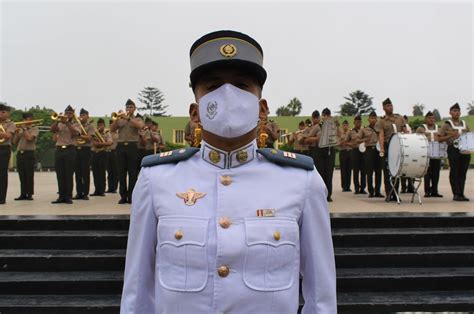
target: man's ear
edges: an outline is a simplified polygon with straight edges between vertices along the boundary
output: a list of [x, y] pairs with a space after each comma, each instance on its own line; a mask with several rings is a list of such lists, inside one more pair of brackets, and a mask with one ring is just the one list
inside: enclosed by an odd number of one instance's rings
[[199, 111], [199, 107], [198, 104], [194, 103], [191, 103], [189, 109], [189, 113], [191, 120], [195, 123], [200, 123]]
[[262, 118], [266, 118], [268, 114], [269, 110], [268, 109], [268, 105], [266, 99], [263, 99], [263, 98], [259, 100], [259, 117]]

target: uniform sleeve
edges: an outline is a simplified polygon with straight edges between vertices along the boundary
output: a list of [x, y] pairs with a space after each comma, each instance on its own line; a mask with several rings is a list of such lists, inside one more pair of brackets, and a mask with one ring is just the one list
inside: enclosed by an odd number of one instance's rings
[[16, 129], [16, 125], [12, 122], [11, 122], [7, 124], [6, 131], [12, 133], [12, 134], [15, 133]]
[[308, 171], [308, 179], [305, 203], [300, 221], [300, 239], [301, 257], [300, 271], [303, 277], [302, 288], [305, 304], [302, 310], [302, 314], [310, 314], [337, 313], [335, 260], [331, 232], [329, 212], [326, 199], [327, 197], [327, 191], [324, 183], [317, 171]]
[[129, 314], [155, 313], [155, 249], [157, 241], [157, 218], [155, 214], [151, 196], [152, 194], [149, 176], [150, 168], [143, 168], [141, 171], [133, 192], [133, 202], [131, 212], [129, 233], [127, 247], [125, 271], [120, 314]]
[[379, 120], [379, 122], [378, 120], [375, 126], [375, 131], [379, 133], [382, 129], [383, 131], [383, 120]]
[[439, 130], [438, 134], [441, 136], [445, 136], [447, 131], [448, 131], [448, 124], [446, 123], [445, 122]]

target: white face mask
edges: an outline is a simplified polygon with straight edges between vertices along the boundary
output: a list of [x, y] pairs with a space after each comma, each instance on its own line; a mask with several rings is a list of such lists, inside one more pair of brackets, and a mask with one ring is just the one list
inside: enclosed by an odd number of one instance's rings
[[227, 83], [217, 89], [203, 96], [199, 102], [199, 113], [202, 126], [204, 130], [219, 136], [226, 138], [234, 138], [246, 134], [257, 126], [259, 114], [259, 99], [253, 94], [238, 88], [231, 84]]

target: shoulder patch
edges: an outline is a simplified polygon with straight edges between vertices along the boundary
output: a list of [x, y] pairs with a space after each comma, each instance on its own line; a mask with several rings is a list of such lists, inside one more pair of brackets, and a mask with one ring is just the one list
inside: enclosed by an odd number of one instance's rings
[[180, 161], [187, 160], [201, 149], [194, 147], [187, 147], [185, 148], [177, 149], [172, 151], [164, 152], [153, 155], [147, 156], [142, 159], [141, 166], [144, 167], [151, 167], [157, 165], [169, 163], [176, 163]]
[[263, 156], [268, 160], [277, 164], [284, 166], [290, 166], [300, 168], [307, 170], [313, 170], [314, 166], [313, 159], [307, 156], [300, 154], [283, 151], [269, 148], [263, 148], [256, 151]]

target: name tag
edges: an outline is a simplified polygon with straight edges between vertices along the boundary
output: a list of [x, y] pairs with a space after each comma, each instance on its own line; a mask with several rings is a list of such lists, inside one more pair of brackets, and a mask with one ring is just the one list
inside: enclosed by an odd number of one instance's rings
[[259, 209], [256, 211], [257, 217], [275, 217], [276, 211], [276, 209]]

